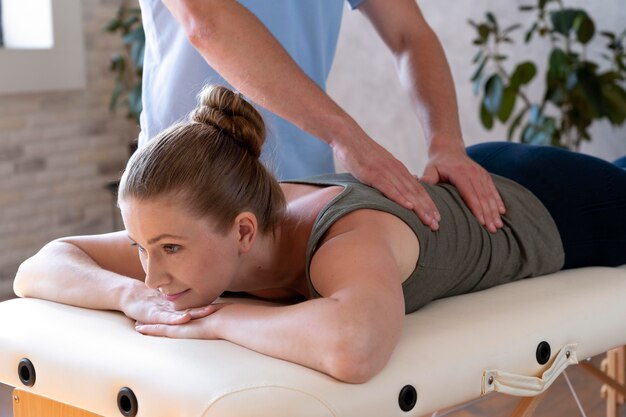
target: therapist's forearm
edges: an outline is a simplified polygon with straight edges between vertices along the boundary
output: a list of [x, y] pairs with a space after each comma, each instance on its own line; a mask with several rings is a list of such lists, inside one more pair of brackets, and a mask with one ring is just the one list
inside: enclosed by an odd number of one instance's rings
[[451, 72], [442, 47], [436, 35], [428, 26], [421, 28], [408, 38], [404, 49], [395, 54], [401, 84], [411, 99], [423, 127], [430, 151], [437, 148], [458, 149], [464, 148], [458, 113], [458, 106]]
[[333, 141], [356, 135], [364, 134], [353, 119], [344, 111], [302, 71], [279, 43], [256, 16], [236, 1], [227, 0], [201, 2], [178, 0], [164, 0], [166, 5], [185, 30], [190, 41], [210, 65], [232, 85], [256, 103], [291, 122], [311, 134], [332, 145]]

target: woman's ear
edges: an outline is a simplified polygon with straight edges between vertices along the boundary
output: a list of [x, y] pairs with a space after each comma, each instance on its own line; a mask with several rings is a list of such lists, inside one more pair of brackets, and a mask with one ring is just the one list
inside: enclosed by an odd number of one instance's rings
[[235, 218], [235, 226], [239, 244], [239, 254], [247, 253], [251, 248], [256, 237], [258, 226], [256, 216], [250, 212], [242, 212]]

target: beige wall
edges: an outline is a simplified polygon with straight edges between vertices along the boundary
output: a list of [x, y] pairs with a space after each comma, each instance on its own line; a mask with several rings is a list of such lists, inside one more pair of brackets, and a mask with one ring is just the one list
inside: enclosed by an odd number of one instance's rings
[[37, 251], [43, 244], [57, 237], [78, 234], [112, 231], [112, 198], [104, 188], [107, 182], [118, 177], [127, 156], [126, 142], [136, 134], [136, 128], [120, 114], [116, 116], [109, 115], [108, 104], [114, 80], [108, 69], [108, 61], [113, 52], [120, 49], [120, 39], [102, 32], [105, 22], [115, 15], [118, 2], [107, 0], [82, 0], [86, 52], [87, 88], [78, 90], [42, 93], [0, 94], [0, 299], [8, 294], [13, 277], [20, 262]]
[[[339, 47], [328, 88], [331, 95], [358, 120], [370, 134], [382, 143], [416, 173], [420, 173], [425, 163], [425, 147], [421, 129], [398, 82], [392, 57], [367, 21], [360, 13], [346, 10]], [[417, 0], [425, 16], [440, 38], [451, 66], [455, 82], [463, 133], [467, 144], [491, 140], [502, 140], [506, 138], [506, 129], [483, 130], [478, 118], [478, 100], [473, 94], [470, 79], [473, 67], [471, 61], [476, 51], [471, 42], [475, 32], [467, 23], [467, 19], [484, 20], [484, 11], [491, 10], [506, 25], [523, 21], [517, 9], [520, 4], [535, 4], [535, 0], [483, 0], [461, 1]], [[599, 29], [620, 32], [626, 28], [626, 8], [623, 0], [604, 0], [597, 2], [581, 0], [564, 0], [567, 6], [585, 8], [592, 17]], [[591, 146], [584, 146], [582, 151], [609, 159], [626, 154], [626, 128], [612, 129], [610, 125], [603, 123], [593, 127], [592, 134], [595, 140]], [[513, 55], [527, 54], [537, 62], [546, 60], [546, 50], [539, 47], [539, 43], [533, 42], [531, 48], [518, 48], [512, 51]], [[597, 45], [603, 43], [596, 34], [597, 42], [587, 51], [590, 55], [597, 56]]]

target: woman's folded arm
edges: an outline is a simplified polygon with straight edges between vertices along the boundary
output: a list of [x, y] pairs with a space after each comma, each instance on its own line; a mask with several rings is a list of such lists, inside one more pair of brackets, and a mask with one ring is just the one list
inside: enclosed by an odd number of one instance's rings
[[18, 296], [44, 299], [70, 305], [94, 309], [120, 311], [135, 320], [150, 323], [161, 323], [180, 324], [207, 314], [201, 309], [189, 309], [184, 312], [177, 311], [172, 303], [163, 298], [157, 290], [149, 288], [143, 282], [145, 275], [135, 248], [124, 231], [101, 235], [70, 237], [56, 240], [47, 244], [35, 255], [24, 262], [19, 268], [14, 283], [14, 291]]
[[18, 296], [39, 298], [87, 308], [107, 310], [121, 310], [121, 305], [127, 293], [137, 284], [143, 285], [140, 281], [103, 268], [86, 252], [74, 243], [71, 238], [52, 241], [44, 246], [37, 254], [28, 259], [20, 265], [14, 283], [14, 291]]
[[178, 338], [224, 339], [264, 354], [303, 365], [347, 382], [360, 383], [367, 381], [382, 369], [387, 362], [400, 336], [404, 315], [404, 302], [401, 284], [401, 276], [393, 253], [383, 240], [373, 242], [365, 240], [360, 232], [342, 234], [324, 243], [316, 252], [311, 268], [313, 282], [324, 297], [286, 306], [271, 306], [230, 303], [212, 306], [208, 316], [179, 326], [157, 325], [139, 326], [141, 333]]

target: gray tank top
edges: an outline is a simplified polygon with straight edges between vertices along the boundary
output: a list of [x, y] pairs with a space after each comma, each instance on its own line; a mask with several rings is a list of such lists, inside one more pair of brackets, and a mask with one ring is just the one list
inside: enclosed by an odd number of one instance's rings
[[445, 297], [482, 290], [500, 284], [553, 272], [561, 269], [564, 261], [564, 252], [558, 229], [546, 208], [532, 193], [517, 183], [502, 177], [491, 175], [507, 209], [502, 219], [505, 226], [495, 234], [489, 233], [476, 219], [453, 186], [446, 184], [431, 185], [422, 184], [435, 203], [442, 216], [439, 230], [434, 232], [424, 225], [415, 214], [383, 196], [380, 192], [361, 183], [349, 174], [331, 174], [287, 182], [312, 185], [343, 186], [344, 190], [322, 209], [315, 220], [307, 248], [306, 274], [313, 297], [322, 297], [315, 289], [310, 276], [310, 264], [321, 239], [333, 224], [348, 213], [361, 209], [372, 209], [390, 213], [404, 221], [416, 233], [420, 246], [420, 254], [415, 270], [402, 284], [407, 314], [417, 310], [432, 300]]

